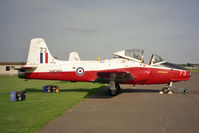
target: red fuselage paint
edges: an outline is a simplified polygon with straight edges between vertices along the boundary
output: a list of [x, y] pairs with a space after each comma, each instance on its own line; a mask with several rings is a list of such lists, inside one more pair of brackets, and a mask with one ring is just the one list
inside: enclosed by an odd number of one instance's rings
[[[190, 71], [186, 70], [178, 70], [155, 68], [151, 68], [135, 67], [131, 67], [133, 68], [129, 68], [111, 69], [112, 70], [123, 71], [127, 71], [131, 73], [135, 79], [131, 81], [126, 82], [122, 82], [119, 84], [166, 84], [166, 83], [182, 81], [189, 80], [190, 76]], [[75, 71], [65, 72], [39, 72], [25, 73], [25, 78], [30, 79], [34, 79], [53, 80], [60, 80], [71, 81], [90, 82], [94, 82], [97, 77], [97, 73], [105, 70], [101, 70], [99, 71], [85, 71], [83, 75], [78, 75]]]

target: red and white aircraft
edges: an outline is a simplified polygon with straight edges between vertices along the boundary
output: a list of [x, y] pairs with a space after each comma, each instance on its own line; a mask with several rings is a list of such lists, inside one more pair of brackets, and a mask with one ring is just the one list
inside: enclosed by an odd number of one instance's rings
[[163, 88], [163, 93], [168, 93], [172, 87], [172, 83], [175, 82], [189, 80], [191, 73], [186, 69], [180, 66], [167, 62], [157, 55], [153, 54], [149, 64], [144, 64], [144, 50], [134, 50], [136, 49], [125, 50], [114, 53], [116, 57], [112, 59], [101, 60], [91, 61], [81, 61], [77, 53], [75, 52], [70, 53], [69, 61], [61, 61], [56, 59], [52, 57], [46, 45], [44, 40], [40, 38], [36, 38], [31, 40], [27, 62], [27, 64], [18, 69], [19, 73], [18, 74], [19, 78], [32, 79], [55, 80], [69, 81], [76, 82], [74, 81], [87, 82], [94, 82], [107, 83], [110, 85], [108, 93], [113, 96], [118, 94], [120, 88], [119, 84], [130, 84], [134, 85], [141, 84], [168, 84], [168, 86]]

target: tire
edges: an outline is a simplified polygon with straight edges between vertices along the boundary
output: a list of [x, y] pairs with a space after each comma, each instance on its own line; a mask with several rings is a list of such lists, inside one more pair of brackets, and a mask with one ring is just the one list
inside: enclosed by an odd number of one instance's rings
[[119, 92], [121, 89], [119, 84], [115, 84], [115, 86], [118, 90]]
[[119, 84], [116, 84], [115, 86], [115, 90], [111, 90], [109, 87], [108, 92], [109, 97], [110, 96], [114, 96], [118, 95], [120, 88]]
[[117, 89], [113, 90], [108, 89], [110, 90], [108, 90], [108, 95], [111, 96], [116, 96], [118, 94], [118, 90]]
[[169, 91], [167, 87], [163, 87], [162, 90], [164, 94], [167, 94]]

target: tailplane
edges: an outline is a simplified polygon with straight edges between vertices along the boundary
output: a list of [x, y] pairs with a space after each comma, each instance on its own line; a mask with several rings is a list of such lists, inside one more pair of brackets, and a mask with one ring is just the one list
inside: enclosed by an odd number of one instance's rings
[[55, 60], [51, 55], [45, 42], [44, 39], [40, 38], [35, 38], [31, 40], [30, 45], [28, 56], [27, 63], [27, 65], [32, 65], [47, 64], [51, 62], [54, 62]]

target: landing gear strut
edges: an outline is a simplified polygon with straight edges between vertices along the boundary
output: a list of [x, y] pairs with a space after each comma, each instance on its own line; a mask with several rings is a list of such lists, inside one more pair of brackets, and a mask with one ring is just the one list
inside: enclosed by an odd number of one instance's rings
[[115, 81], [111, 81], [109, 82], [110, 88], [109, 86], [108, 94], [111, 96], [116, 96], [119, 92], [120, 88], [119, 84], [115, 83]]
[[171, 90], [173, 83], [174, 82], [170, 82], [167, 87], [163, 87], [162, 90], [163, 93], [166, 94], [173, 94], [173, 92]]
[[167, 87], [163, 87], [159, 94], [173, 94], [174, 90], [178, 90], [182, 91], [183, 94], [189, 93], [189, 90], [184, 88], [177, 88], [172, 86], [173, 84], [173, 82], [170, 82]]

